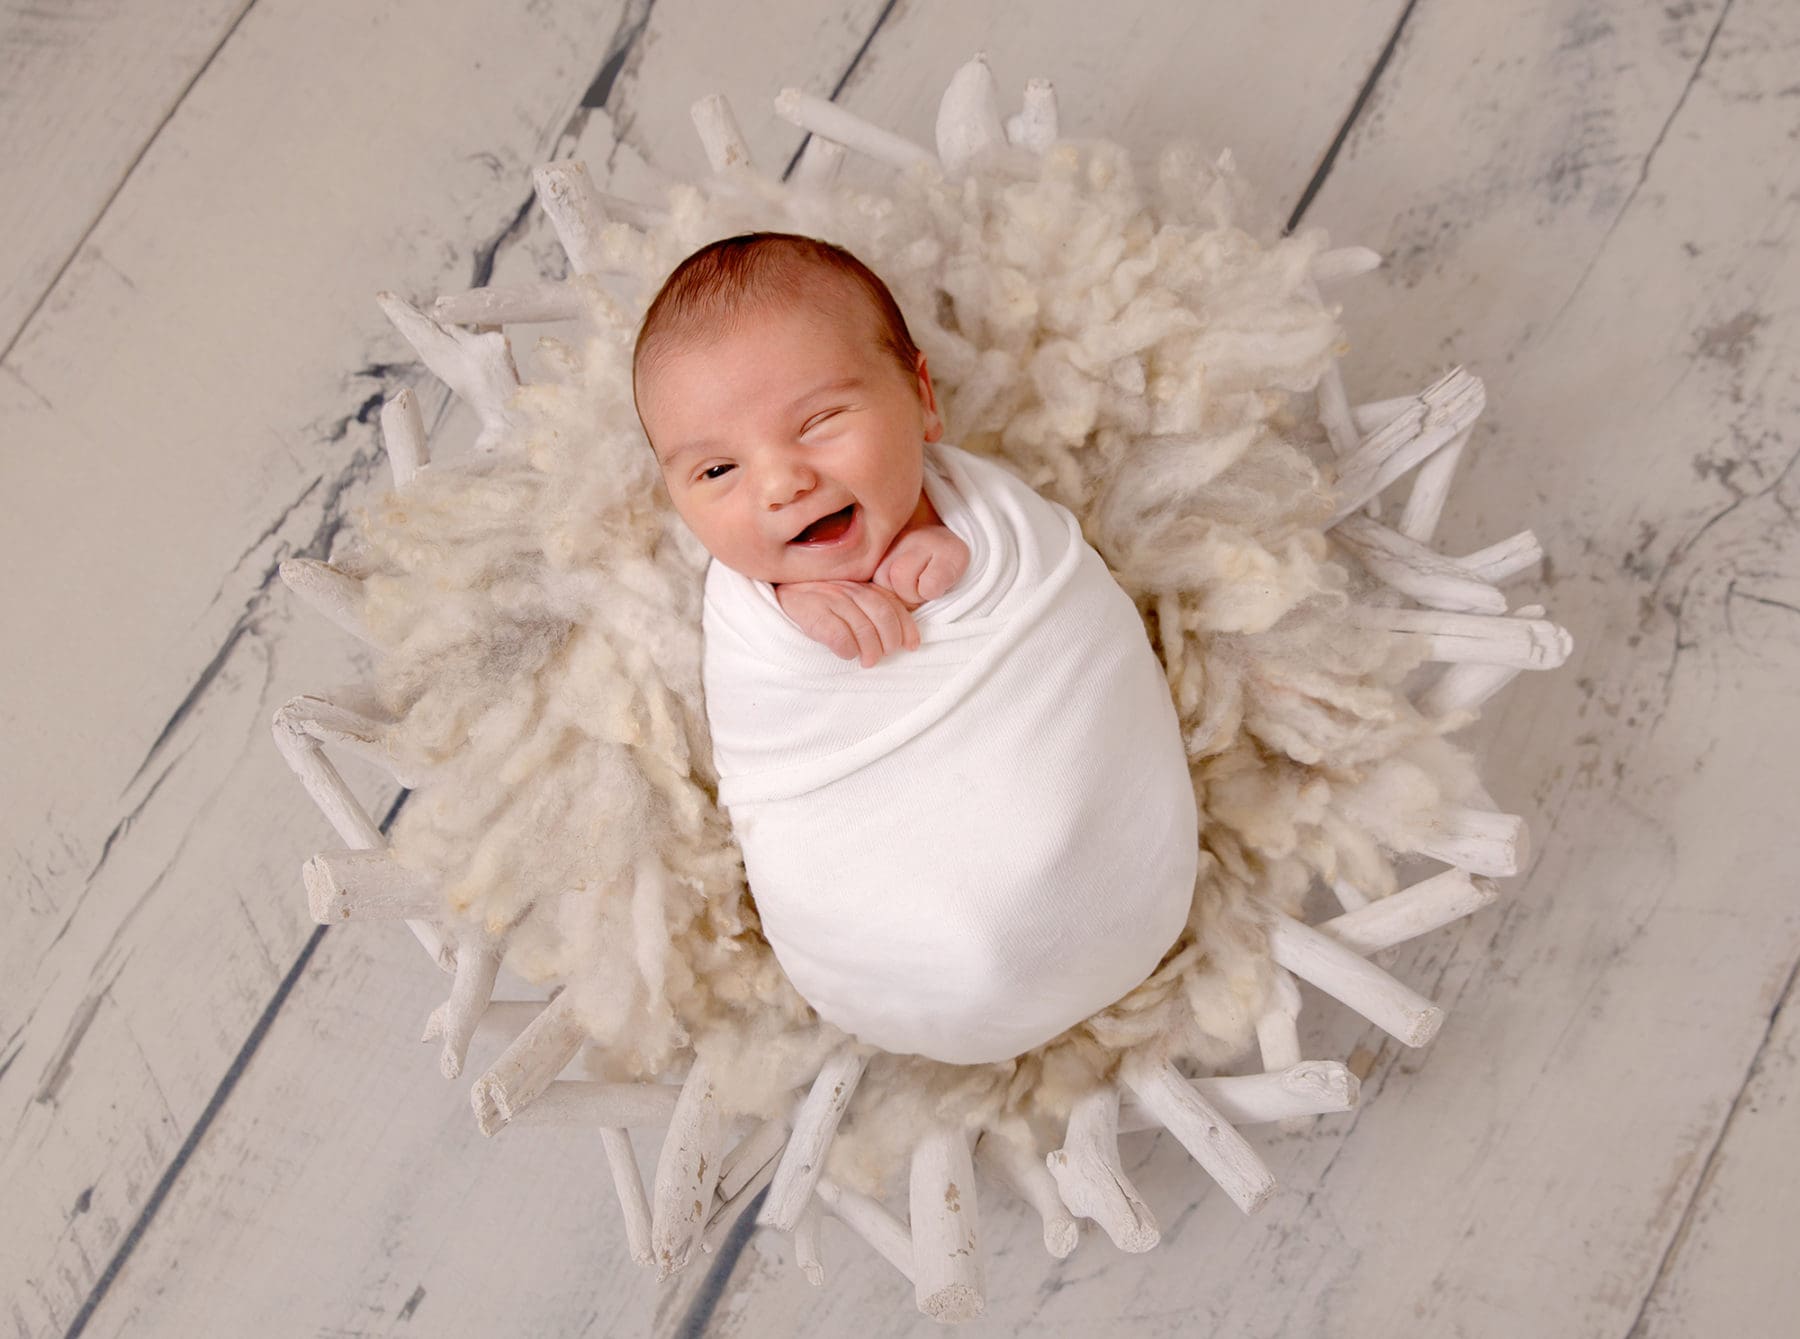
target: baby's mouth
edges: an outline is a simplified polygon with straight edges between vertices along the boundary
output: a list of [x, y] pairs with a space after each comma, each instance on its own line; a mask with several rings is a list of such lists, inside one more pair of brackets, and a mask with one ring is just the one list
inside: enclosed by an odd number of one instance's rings
[[853, 524], [856, 504], [852, 503], [844, 508], [816, 520], [803, 529], [789, 542], [793, 544], [812, 545], [822, 545], [832, 543], [844, 537]]

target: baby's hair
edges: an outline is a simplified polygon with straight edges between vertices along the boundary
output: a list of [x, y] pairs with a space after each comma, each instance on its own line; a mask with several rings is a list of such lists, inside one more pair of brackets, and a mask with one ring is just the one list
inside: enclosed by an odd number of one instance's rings
[[908, 377], [916, 374], [918, 350], [896, 301], [882, 279], [846, 249], [812, 237], [776, 232], [756, 232], [723, 239], [692, 253], [675, 268], [651, 302], [637, 336], [633, 360], [634, 394], [640, 371], [658, 355], [654, 346], [682, 336], [719, 330], [741, 312], [769, 301], [794, 301], [809, 297], [820, 274], [848, 279], [866, 295], [879, 320], [881, 345], [901, 364]]

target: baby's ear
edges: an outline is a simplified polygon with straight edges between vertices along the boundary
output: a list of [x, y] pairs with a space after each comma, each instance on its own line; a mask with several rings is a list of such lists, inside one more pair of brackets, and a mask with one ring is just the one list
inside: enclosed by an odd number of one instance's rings
[[918, 386], [923, 412], [924, 440], [928, 442], [938, 442], [943, 436], [943, 422], [938, 409], [935, 392], [929, 373], [925, 354], [921, 351], [917, 356], [917, 370]]

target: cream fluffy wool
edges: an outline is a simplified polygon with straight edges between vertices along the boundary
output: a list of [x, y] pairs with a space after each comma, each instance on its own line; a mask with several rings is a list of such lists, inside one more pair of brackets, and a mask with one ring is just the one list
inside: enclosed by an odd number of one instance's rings
[[583, 342], [557, 347], [564, 375], [519, 393], [516, 430], [468, 463], [436, 463], [371, 510], [343, 564], [366, 578], [368, 622], [384, 651], [377, 678], [396, 753], [429, 773], [393, 826], [395, 854], [441, 878], [454, 934], [507, 936], [507, 964], [533, 980], [564, 985], [595, 1040], [588, 1063], [599, 1078], [675, 1077], [690, 1050], [707, 1058], [726, 1108], [774, 1115], [845, 1036], [802, 1002], [769, 951], [717, 793], [700, 688], [702, 551], [673, 515], [630, 403], [629, 356], [641, 308], [676, 262], [710, 240], [760, 228], [808, 233], [846, 245], [889, 281], [932, 367], [951, 434], [1071, 510], [1142, 614], [1178, 712], [1200, 818], [1199, 870], [1186, 930], [1158, 971], [1126, 997], [1045, 1044], [1005, 1062], [965, 1067], [875, 1052], [831, 1151], [829, 1172], [848, 1185], [884, 1193], [926, 1116], [1031, 1128], [1041, 1150], [1053, 1146], [1071, 1104], [1141, 1042], [1215, 1066], [1245, 1050], [1272, 979], [1262, 924], [1270, 908], [1293, 913], [1315, 877], [1348, 878], [1372, 896], [1393, 890], [1390, 856], [1474, 783], [1464, 762], [1397, 691], [1408, 666], [1383, 636], [1346, 627], [1346, 579], [1320, 528], [1330, 509], [1310, 456], [1321, 442], [1309, 395], [1340, 346], [1334, 315], [1308, 296], [1307, 265], [1325, 240], [1316, 230], [1265, 243], [1239, 225], [1246, 206], [1227, 163], [1171, 149], [1141, 183], [1117, 145], [1063, 141], [1044, 154], [996, 152], [955, 182], [920, 167], [884, 189], [803, 194], [737, 173], [671, 191], [669, 222], [650, 236], [610, 227], [608, 265], [636, 278], [630, 301], [587, 279], [592, 321]]
[[968, 545], [969, 566], [956, 586], [915, 613], [921, 645], [865, 668], [812, 641], [782, 613], [772, 587], [712, 562], [705, 582], [703, 680], [722, 804], [730, 815], [769, 943], [798, 991], [824, 1017], [871, 1046], [958, 1064], [1003, 1061], [1043, 1044], [1147, 979], [1184, 927], [1192, 900], [1198, 846], [1195, 807], [1177, 718], [1139, 617], [1067, 510], [1039, 497], [1001, 466], [943, 443], [925, 445], [925, 489], [942, 521]]

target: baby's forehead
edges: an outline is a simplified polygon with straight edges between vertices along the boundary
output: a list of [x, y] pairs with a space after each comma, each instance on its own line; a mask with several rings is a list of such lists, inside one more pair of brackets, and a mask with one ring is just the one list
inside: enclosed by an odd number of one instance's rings
[[826, 271], [817, 282], [799, 291], [789, 289], [738, 294], [707, 309], [688, 313], [682, 321], [668, 325], [655, 334], [658, 359], [691, 354], [703, 358], [727, 335], [755, 335], [800, 317], [813, 327], [820, 343], [837, 342], [881, 348], [884, 326], [879, 308], [860, 287]]

